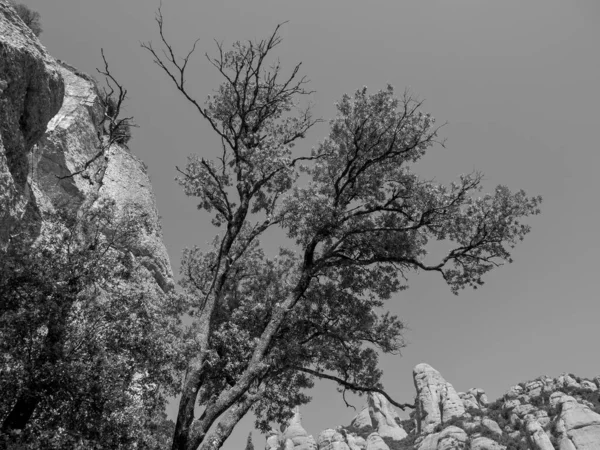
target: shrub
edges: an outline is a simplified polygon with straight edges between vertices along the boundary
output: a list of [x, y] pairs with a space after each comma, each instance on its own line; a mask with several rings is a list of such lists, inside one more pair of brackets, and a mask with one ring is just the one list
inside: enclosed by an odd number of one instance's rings
[[369, 426], [359, 428], [352, 426], [347, 426], [341, 430], [347, 434], [353, 434], [357, 436], [361, 437], [365, 439], [372, 433], [376, 431], [378, 431]]
[[31, 9], [24, 4], [16, 3], [16, 0], [9, 0], [9, 2], [15, 10], [21, 19], [32, 31], [38, 38], [43, 30], [41, 26], [41, 17], [39, 13]]
[[579, 400], [585, 400], [591, 403], [593, 411], [600, 414], [600, 394], [598, 391], [592, 392], [580, 387], [566, 387], [561, 390], [566, 394], [572, 396]]
[[109, 94], [105, 94], [102, 98], [105, 110], [105, 116], [108, 120], [105, 121], [104, 134], [110, 137], [110, 140], [126, 147], [132, 136], [131, 129], [132, 123], [130, 118], [121, 118], [119, 117], [121, 105], [118, 104], [118, 100]]
[[416, 433], [411, 433], [404, 439], [400, 441], [396, 441], [388, 437], [383, 437], [384, 441], [390, 450], [413, 450], [415, 441], [418, 436]]
[[473, 417], [481, 416], [485, 416], [486, 415], [485, 412], [478, 408], [470, 407], [465, 411]]
[[497, 439], [497, 442], [501, 445], [506, 446], [506, 450], [530, 450], [530, 448], [525, 440], [520, 435], [516, 437], [512, 437], [507, 434], [505, 434]]

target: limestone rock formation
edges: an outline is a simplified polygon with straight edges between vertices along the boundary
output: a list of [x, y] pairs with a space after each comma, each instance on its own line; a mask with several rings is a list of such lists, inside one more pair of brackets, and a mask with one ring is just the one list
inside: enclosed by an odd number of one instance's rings
[[130, 218], [138, 224], [135, 242], [130, 250], [155, 282], [158, 289], [168, 292], [173, 286], [172, 271], [162, 239], [159, 218], [151, 185], [144, 164], [126, 148], [116, 144], [108, 146], [101, 125], [105, 112], [95, 81], [67, 64], [53, 59], [29, 29], [20, 20], [12, 8], [0, 1], [0, 248], [8, 243], [12, 231], [35, 218], [44, 218], [44, 213], [68, 209], [75, 214], [80, 210], [108, 200], [114, 203], [118, 216], [114, 219]]
[[294, 450], [316, 450], [317, 447], [314, 438], [306, 432], [306, 430], [302, 427], [301, 418], [299, 407], [296, 407], [294, 411], [294, 415], [289, 422], [283, 434], [283, 438], [286, 442], [286, 447], [288, 441], [292, 443]]
[[482, 409], [480, 408], [485, 408], [488, 403], [488, 400], [484, 390], [482, 389], [477, 389], [473, 388], [465, 393], [458, 393], [459, 397], [462, 401], [464, 406], [466, 409], [473, 408]]
[[345, 437], [350, 450], [365, 450], [366, 448], [366, 440], [362, 437], [347, 433]]
[[8, 241], [10, 232], [24, 215], [31, 202], [31, 191], [28, 183], [29, 157], [32, 149], [45, 132], [47, 124], [61, 107], [64, 91], [64, 83], [57, 63], [46, 51], [29, 28], [19, 19], [15, 11], [5, 3], [0, 2], [0, 247], [4, 247]]
[[273, 429], [271, 429], [271, 430], [267, 435], [265, 450], [277, 450], [279, 446], [279, 435], [277, 431]]
[[[437, 371], [427, 364], [419, 364], [413, 371], [414, 381], [417, 392], [414, 410], [407, 419], [401, 419], [395, 410], [384, 397], [377, 394], [370, 394], [366, 405], [347, 427], [329, 428], [320, 433], [316, 443], [318, 450], [501, 450], [519, 449], [542, 450], [600, 450], [600, 377], [583, 379], [571, 374], [563, 374], [555, 378], [544, 376], [513, 386], [500, 398], [493, 402], [488, 401], [482, 389], [470, 389], [465, 393], [457, 394], [452, 387]], [[292, 450], [297, 448], [292, 441], [293, 436], [307, 436], [306, 431], [301, 427], [298, 412], [283, 435], [284, 439], [279, 439], [277, 448], [273, 443], [273, 436], [269, 437], [267, 450]], [[384, 435], [387, 426], [394, 430], [393, 422], [403, 433], [404, 437], [400, 439], [392, 434]]]
[[368, 397], [368, 409], [373, 428], [377, 430], [378, 435], [384, 438], [389, 438], [396, 441], [403, 440], [407, 435], [406, 431], [397, 423], [400, 419], [397, 413], [386, 398], [382, 395], [378, 393], [371, 393]]
[[468, 438], [466, 432], [460, 428], [455, 426], [448, 426], [440, 433], [437, 446], [437, 450], [457, 450], [465, 448], [466, 444]]
[[470, 446], [470, 450], [502, 450], [506, 449], [506, 447], [489, 438], [483, 436], [479, 436], [472, 439]]
[[545, 432], [540, 424], [537, 421], [533, 420], [529, 422], [528, 421], [526, 430], [529, 436], [530, 441], [536, 450], [553, 450], [553, 447], [549, 437]]
[[390, 450], [388, 446], [382, 438], [378, 433], [374, 432], [368, 436], [366, 450]]
[[568, 395], [562, 395], [557, 400], [557, 405], [560, 411], [556, 426], [558, 432], [563, 445], [567, 448], [574, 448], [578, 450], [596, 450], [600, 449], [600, 414], [591, 410], [588, 406], [579, 402], [574, 398]]
[[369, 409], [369, 405], [367, 402], [363, 407], [359, 414], [351, 421], [350, 426], [357, 429], [371, 429], [373, 426]]
[[341, 433], [334, 429], [326, 429], [320, 433], [317, 439], [317, 445], [319, 450], [350, 450], [350, 448], [344, 437]]
[[452, 418], [462, 416], [465, 412], [465, 406], [452, 385], [444, 380], [440, 373], [427, 364], [421, 363], [416, 366], [413, 371], [414, 382], [417, 393], [416, 408], [416, 413], [417, 427], [420, 432], [430, 432], [438, 425], [443, 424]]

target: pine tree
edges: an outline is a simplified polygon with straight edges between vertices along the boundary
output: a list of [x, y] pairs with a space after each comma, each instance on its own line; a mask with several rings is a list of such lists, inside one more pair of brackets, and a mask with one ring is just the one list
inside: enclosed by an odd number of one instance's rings
[[252, 440], [252, 433], [251, 431], [248, 435], [247, 441], [246, 445], [245, 450], [254, 450], [254, 446]]

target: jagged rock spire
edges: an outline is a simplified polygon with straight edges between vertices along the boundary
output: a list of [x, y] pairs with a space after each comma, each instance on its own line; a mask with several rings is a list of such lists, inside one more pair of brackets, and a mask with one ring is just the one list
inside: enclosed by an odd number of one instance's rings
[[431, 432], [437, 425], [442, 424], [454, 417], [461, 417], [465, 412], [464, 404], [451, 384], [444, 379], [439, 372], [427, 364], [421, 363], [416, 366], [413, 371], [414, 382], [417, 393], [416, 408], [416, 412], [417, 428], [419, 433], [426, 432]]
[[283, 434], [283, 438], [285, 442], [286, 450], [289, 445], [288, 440], [293, 444], [293, 450], [316, 450], [317, 447], [314, 438], [306, 432], [302, 425], [300, 411], [297, 405], [294, 410], [294, 416], [290, 420]]
[[[348, 427], [329, 428], [320, 433], [316, 442], [318, 450], [504, 450], [517, 447], [533, 450], [600, 450], [600, 377], [585, 379], [567, 373], [555, 378], [545, 376], [513, 386], [503, 397], [489, 404], [483, 389], [471, 389], [464, 393], [457, 394], [453, 387], [437, 371], [427, 364], [418, 364], [413, 371], [415, 386], [417, 391], [416, 410], [410, 415], [415, 418], [416, 427], [402, 428], [396, 411], [381, 394], [369, 394], [367, 403]], [[301, 448], [314, 448], [314, 442], [301, 425], [300, 413], [297, 409], [282, 438], [277, 439], [276, 433], [267, 440], [278, 445], [267, 445], [267, 450], [297, 450]]]

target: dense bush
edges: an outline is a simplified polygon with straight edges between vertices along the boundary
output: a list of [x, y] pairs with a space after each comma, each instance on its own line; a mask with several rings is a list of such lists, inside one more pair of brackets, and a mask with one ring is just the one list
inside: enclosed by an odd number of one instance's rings
[[368, 426], [360, 428], [359, 428], [352, 426], [347, 426], [342, 429], [342, 431], [346, 434], [353, 434], [357, 436], [361, 437], [365, 439], [372, 433], [378, 431], [373, 428], [374, 427]]
[[501, 445], [506, 446], [506, 450], [531, 450], [527, 442], [521, 435], [513, 437], [505, 433], [500, 437], [495, 440]]
[[177, 354], [178, 322], [174, 299], [155, 289], [150, 275], [130, 254], [140, 228], [146, 226], [145, 217], [135, 213], [133, 207], [125, 207], [119, 220], [113, 202], [99, 202], [93, 207], [80, 210], [78, 215], [64, 207], [53, 213], [43, 213], [43, 221], [31, 220], [31, 227], [23, 226], [13, 235], [6, 249], [0, 249], [0, 413], [0, 448], [54, 449], [97, 448], [121, 449], [138, 448], [158, 450], [166, 445], [173, 433], [174, 424], [166, 419], [164, 409], [168, 395], [175, 395], [179, 377], [173, 356]]
[[21, 19], [33, 32], [38, 38], [43, 30], [41, 26], [41, 18], [40, 14], [36, 11], [32, 10], [24, 4], [16, 3], [16, 0], [9, 0], [9, 2], [15, 10]]
[[599, 391], [591, 392], [585, 388], [577, 387], [566, 387], [561, 390], [566, 394], [569, 395], [579, 400], [584, 400], [588, 402], [592, 405], [591, 409], [596, 413], [600, 414], [600, 395]]

